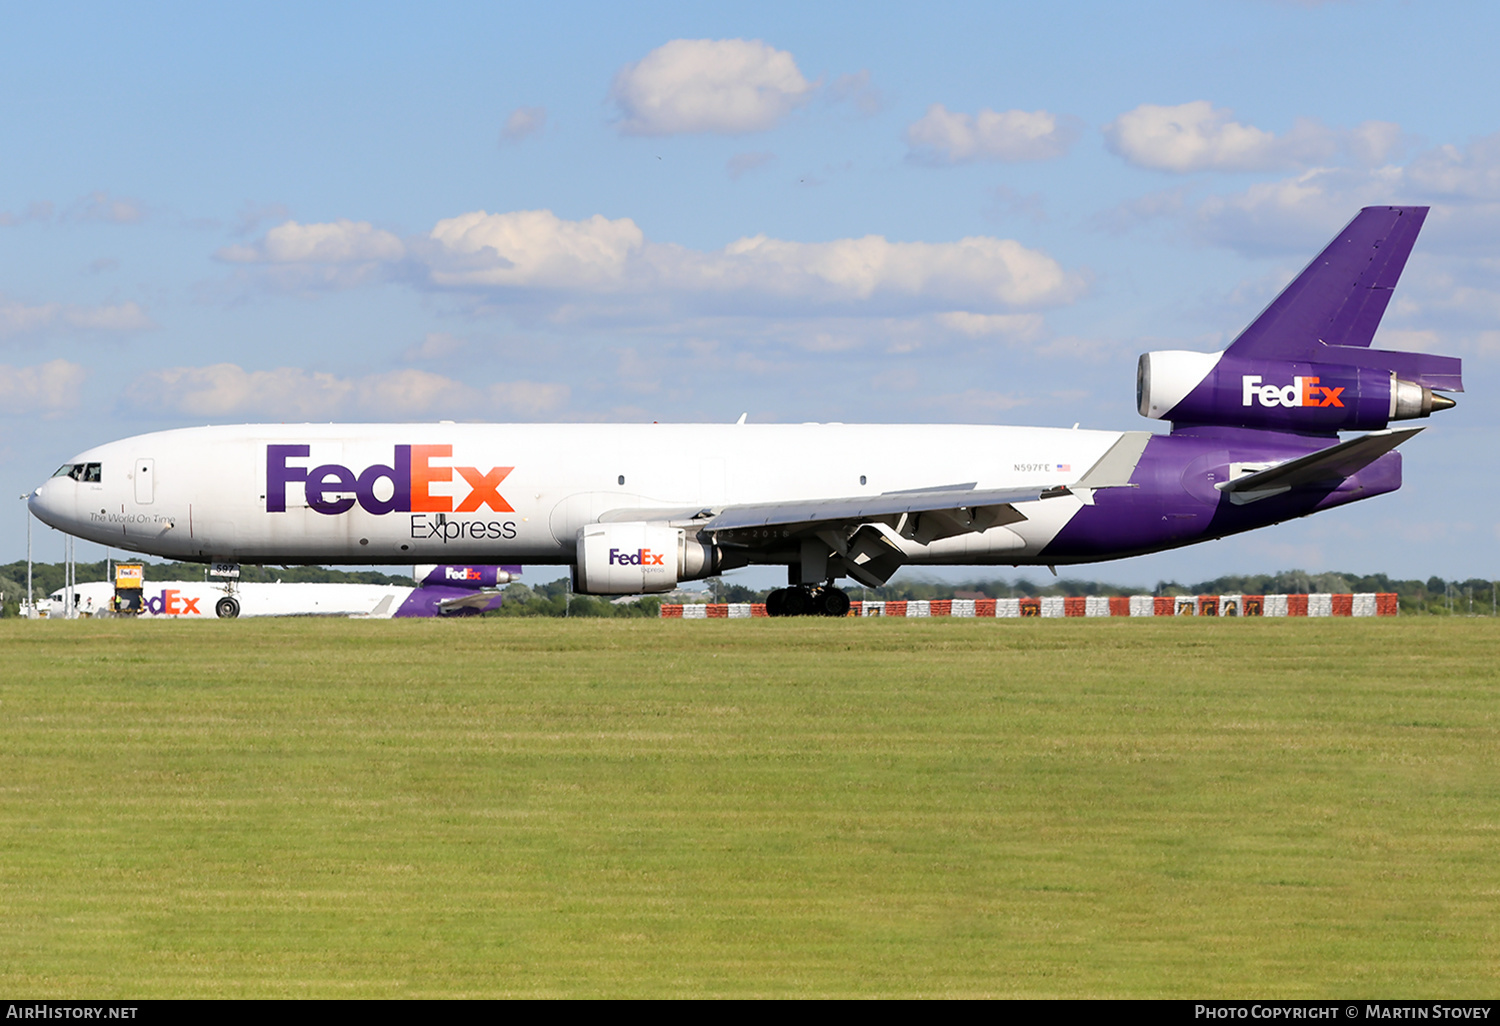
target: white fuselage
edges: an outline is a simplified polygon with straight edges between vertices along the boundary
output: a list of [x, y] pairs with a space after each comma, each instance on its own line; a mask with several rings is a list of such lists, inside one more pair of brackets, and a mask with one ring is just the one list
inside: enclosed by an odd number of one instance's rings
[[[412, 586], [313, 582], [270, 583], [266, 582], [236, 583], [232, 588], [220, 582], [147, 582], [143, 589], [140, 618], [194, 619], [219, 619], [217, 604], [231, 595], [237, 604], [236, 617], [277, 616], [332, 616], [389, 619], [415, 590]], [[108, 582], [86, 582], [73, 586], [75, 615], [99, 616], [111, 610], [116, 587]], [[38, 612], [58, 618], [65, 614], [67, 589], [53, 591], [48, 605], [39, 604]]]
[[[973, 483], [980, 489], [1074, 482], [1122, 436], [1117, 432], [991, 426], [810, 424], [798, 425], [514, 425], [414, 424], [224, 426], [158, 432], [99, 446], [73, 459], [100, 468], [81, 479], [55, 476], [38, 489], [30, 504], [40, 519], [69, 533], [110, 546], [172, 558], [267, 563], [395, 563], [477, 561], [567, 564], [575, 560], [578, 531], [607, 512], [636, 509], [645, 511], [862, 496]], [[911, 563], [1014, 563], [1032, 560], [1080, 508], [1083, 500], [1069, 496], [1019, 504], [1028, 519], [923, 545], [887, 532]], [[410, 478], [406, 496], [399, 495], [402, 475]]]

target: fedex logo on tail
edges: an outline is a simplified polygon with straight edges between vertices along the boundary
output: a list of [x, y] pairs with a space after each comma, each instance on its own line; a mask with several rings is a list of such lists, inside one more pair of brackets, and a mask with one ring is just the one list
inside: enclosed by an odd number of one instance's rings
[[1242, 406], [1251, 406], [1257, 403], [1262, 406], [1295, 408], [1300, 407], [1341, 407], [1345, 405], [1340, 398], [1345, 387], [1322, 387], [1318, 376], [1294, 376], [1292, 384], [1287, 386], [1263, 385], [1261, 375], [1242, 375]]
[[[309, 444], [269, 444], [266, 453], [267, 512], [286, 512], [288, 485], [301, 484], [308, 507], [324, 515], [339, 515], [358, 505], [369, 514], [380, 515], [393, 512], [461, 513], [478, 511], [483, 505], [496, 512], [515, 511], [497, 490], [514, 467], [493, 467], [485, 472], [476, 467], [446, 465], [438, 461], [452, 457], [452, 445], [395, 445], [392, 464], [374, 464], [357, 471], [339, 464], [325, 464], [310, 468], [290, 464], [292, 460], [309, 458]], [[431, 494], [432, 485], [452, 482], [456, 471], [470, 489], [460, 502], [457, 495]], [[388, 498], [377, 496], [377, 485], [387, 483], [380, 491], [390, 490]]]
[[478, 582], [482, 580], [482, 574], [476, 569], [469, 567], [459, 567], [449, 566], [444, 568], [445, 579], [451, 581]]
[[624, 566], [665, 566], [664, 562], [665, 554], [652, 552], [652, 550], [644, 548], [633, 552], [623, 552], [616, 548], [610, 548], [609, 553], [609, 564]]

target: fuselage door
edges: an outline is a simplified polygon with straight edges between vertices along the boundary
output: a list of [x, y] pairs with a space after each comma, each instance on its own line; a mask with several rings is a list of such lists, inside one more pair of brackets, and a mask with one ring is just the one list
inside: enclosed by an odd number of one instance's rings
[[148, 458], [137, 458], [133, 469], [134, 473], [135, 501], [139, 504], [151, 504], [154, 500], [154, 459]]

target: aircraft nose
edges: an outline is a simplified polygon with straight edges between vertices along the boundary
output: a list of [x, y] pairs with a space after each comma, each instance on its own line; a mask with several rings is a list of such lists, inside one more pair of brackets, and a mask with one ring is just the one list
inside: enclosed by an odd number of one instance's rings
[[58, 527], [61, 513], [57, 505], [55, 493], [56, 489], [50, 480], [32, 490], [27, 500], [28, 509], [33, 516], [49, 526]]

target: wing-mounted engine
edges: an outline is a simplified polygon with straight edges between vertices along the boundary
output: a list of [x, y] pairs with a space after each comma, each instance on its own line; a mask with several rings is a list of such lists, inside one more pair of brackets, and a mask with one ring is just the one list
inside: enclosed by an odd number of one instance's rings
[[688, 535], [686, 530], [659, 523], [621, 522], [588, 524], [578, 531], [574, 586], [578, 593], [623, 595], [660, 593], [674, 589], [679, 581], [698, 579], [717, 572], [719, 559], [715, 547]]

